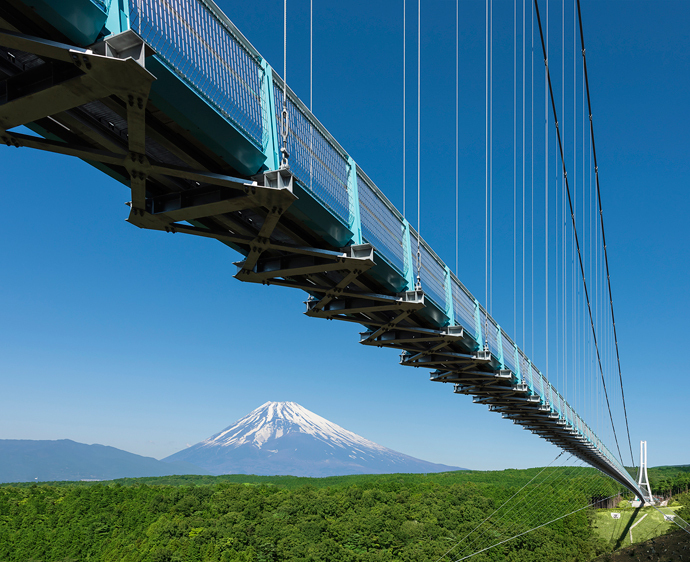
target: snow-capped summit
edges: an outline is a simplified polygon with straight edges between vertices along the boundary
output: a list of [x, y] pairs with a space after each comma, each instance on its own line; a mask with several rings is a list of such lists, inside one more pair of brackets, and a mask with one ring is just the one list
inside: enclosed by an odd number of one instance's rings
[[226, 429], [202, 442], [202, 446], [238, 447], [245, 444], [250, 444], [259, 449], [267, 442], [294, 433], [306, 434], [331, 446], [360, 450], [373, 449], [383, 451], [387, 449], [337, 425], [293, 402], [267, 402]]
[[293, 402], [267, 402], [222, 431], [195, 445], [163, 459], [168, 462], [179, 461], [189, 462], [215, 474], [239, 473], [268, 475], [283, 474], [302, 476], [322, 476], [367, 473], [436, 472], [459, 469], [455, 467], [426, 462], [397, 452], [379, 445], [337, 425]]

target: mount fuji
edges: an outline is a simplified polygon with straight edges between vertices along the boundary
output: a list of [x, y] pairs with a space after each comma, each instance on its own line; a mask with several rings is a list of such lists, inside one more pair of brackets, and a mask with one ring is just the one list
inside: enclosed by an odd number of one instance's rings
[[377, 444], [339, 426], [293, 402], [267, 402], [222, 431], [203, 441], [163, 459], [166, 462], [185, 462], [193, 464], [213, 474], [226, 474], [287, 475], [318, 477], [354, 474], [407, 473], [424, 473], [463, 470], [457, 467], [432, 463], [397, 452]]

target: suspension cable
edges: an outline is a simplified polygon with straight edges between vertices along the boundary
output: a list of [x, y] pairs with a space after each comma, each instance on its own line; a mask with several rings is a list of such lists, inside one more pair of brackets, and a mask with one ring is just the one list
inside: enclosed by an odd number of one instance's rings
[[[456, 559], [454, 562], [460, 562], [490, 549], [537, 530], [563, 518], [588, 508], [603, 500], [598, 500], [585, 506], [572, 511], [571, 512], [553, 519], [547, 522], [528, 530], [483, 549], [477, 552], [461, 558]], [[608, 496], [605, 500], [616, 496]]]
[[549, 464], [545, 466], [533, 477], [508, 499], [490, 514], [463, 538], [436, 560], [438, 562], [444, 558], [471, 535], [480, 527], [501, 509], [512, 500], [548, 468], [558, 460], [566, 451], [561, 451]]
[[406, 217], [406, 0], [403, 0], [403, 152], [403, 204], [402, 202], [403, 217]]
[[582, 20], [581, 15], [580, 0], [577, 0], [577, 5], [580, 35], [582, 49], [583, 69], [586, 87], [590, 127], [592, 150], [593, 155], [596, 186], [600, 219], [600, 223], [604, 253], [610, 307], [611, 313], [618, 371], [619, 376], [626, 428], [628, 438], [631, 457], [634, 467], [634, 457], [631, 443], [627, 412], [622, 380], [622, 376], [613, 305], [607, 249], [604, 230], [603, 213], [599, 180], [597, 159], [595, 146], [590, 94], [587, 67]]
[[[478, 533], [456, 556], [456, 560], [464, 560], [560, 519], [565, 515], [557, 516], [561, 508], [550, 509], [553, 499], [550, 495], [548, 499], [535, 493], [539, 488], [548, 485], [553, 489], [561, 490], [559, 503], [567, 509], [576, 504], [573, 500], [577, 496], [586, 496], [585, 505], [577, 510], [586, 508], [616, 496], [607, 496], [611, 489], [597, 471], [578, 473], [582, 468], [583, 460], [578, 460], [575, 466], [561, 470], [552, 469], [541, 481], [536, 482], [532, 490], [517, 502], [513, 502], [516, 494], [508, 500], [445, 553], [442, 558], [467, 540], [472, 534]], [[510, 501], [512, 507], [503, 509]], [[502, 510], [499, 518], [495, 515]], [[486, 524], [493, 518], [492, 524]], [[500, 541], [501, 535], [506, 538]], [[526, 526], [528, 530], [521, 532]], [[479, 530], [483, 525], [485, 530]], [[538, 478], [538, 474], [531, 482]], [[493, 540], [498, 541], [491, 544]]]
[[[583, 468], [577, 465], [570, 467], [560, 467], [564, 470], [551, 469], [543, 480], [536, 483], [531, 491], [504, 511], [496, 518], [496, 514], [506, 506], [508, 502], [504, 503], [477, 527], [462, 539], [462, 543], [492, 518], [494, 529], [488, 525], [458, 553], [456, 560], [463, 560], [490, 549], [556, 520], [554, 512], [549, 509], [550, 500], [545, 501], [545, 497], [536, 493], [540, 488], [548, 485], [555, 489], [561, 490], [563, 496], [574, 496], [584, 492], [585, 496], [589, 496], [590, 501], [602, 492], [597, 489], [604, 484], [603, 480], [596, 472], [588, 477], [591, 483], [583, 482], [583, 476], [579, 477], [572, 472]], [[487, 545], [484, 541], [498, 540], [502, 534], [506, 539]], [[587, 502], [584, 507], [588, 507], [601, 500], [596, 500], [591, 503]], [[538, 525], [542, 518], [546, 518], [548, 522]], [[526, 525], [529, 530], [519, 533]], [[512, 522], [508, 516], [513, 513]], [[593, 490], [590, 484], [596, 486]], [[584, 461], [578, 460], [578, 464]], [[475, 548], [479, 549], [473, 552]]]
[[538, 5], [538, 0], [534, 0], [537, 18], [539, 27], [548, 83], [558, 142], [563, 170], [563, 175], [565, 182], [574, 234], [587, 304], [590, 320], [593, 339], [595, 346], [603, 387], [613, 432], [621, 463], [623, 463], [612, 414], [605, 380], [596, 332], [593, 319], [591, 306], [579, 241], [576, 224], [564, 157], [563, 146], [558, 122], [557, 113], [549, 69], [541, 22]]

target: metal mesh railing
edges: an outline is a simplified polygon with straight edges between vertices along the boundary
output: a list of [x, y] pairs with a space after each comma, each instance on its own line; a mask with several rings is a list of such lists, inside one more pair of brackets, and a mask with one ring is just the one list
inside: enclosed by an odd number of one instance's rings
[[234, 124], [258, 149], [262, 150], [263, 117], [261, 99], [261, 90], [264, 73], [259, 61], [246, 50], [233, 34], [231, 29], [226, 25], [200, 0], [130, 0], [130, 26], [179, 77], [223, 116]]
[[384, 197], [375, 186], [359, 172], [357, 176], [360, 214], [363, 238], [374, 246], [379, 252], [397, 271], [403, 277], [405, 268], [404, 243], [403, 237], [405, 229], [402, 217], [387, 204]]
[[[287, 141], [290, 169], [302, 186], [311, 192], [345, 224], [349, 224], [353, 211], [350, 207], [348, 188], [349, 165], [347, 156], [341, 153], [324, 135], [298, 106], [293, 99], [288, 88], [287, 107], [289, 115], [289, 131]], [[274, 96], [277, 122], [280, 123], [283, 106], [283, 84], [274, 79]]]
[[[484, 334], [485, 339], [488, 343], [489, 349], [495, 357], [499, 357], [500, 353], [498, 343], [498, 329], [497, 325], [491, 316], [488, 316], [486, 312], [482, 310], [482, 327], [487, 327], [485, 336]], [[484, 319], [488, 317], [488, 324]]]
[[504, 364], [516, 374], [519, 370], [515, 360], [515, 348], [514, 344], [506, 334], [502, 332], [502, 338], [503, 354]]
[[535, 392], [541, 397], [544, 402], [546, 402], [545, 381], [544, 377], [541, 374], [534, 366], [535, 365], [530, 365], [530, 370], [532, 377]]
[[422, 285], [435, 302], [444, 310], [446, 305], [445, 276], [445, 270], [442, 262], [436, 259], [426, 244], [422, 244], [421, 249], [421, 262], [422, 268], [421, 275]]
[[[446, 303], [445, 280], [445, 267], [442, 261], [436, 258], [429, 246], [422, 238], [420, 244], [421, 268], [421, 273], [419, 274], [424, 292], [426, 296], [443, 310], [445, 310]], [[414, 267], [413, 271], [416, 279], [418, 273], [418, 265], [416, 256], [417, 244], [417, 233], [410, 227], [410, 236], [414, 263]]]
[[528, 383], [529, 388], [533, 390], [532, 374], [530, 370], [529, 362], [522, 352], [518, 351], [518, 358], [520, 365], [520, 371], [522, 379], [527, 385]]
[[475, 304], [470, 293], [458, 282], [454, 276], [451, 276], [451, 292], [453, 301], [454, 313], [456, 322], [460, 324], [469, 333], [474, 335], [475, 341], [479, 340], [479, 336], [476, 332], [475, 311]]

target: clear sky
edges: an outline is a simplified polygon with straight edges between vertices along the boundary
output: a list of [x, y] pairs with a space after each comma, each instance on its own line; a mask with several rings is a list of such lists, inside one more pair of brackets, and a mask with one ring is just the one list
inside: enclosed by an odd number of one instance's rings
[[[0, 439], [70, 439], [113, 446], [159, 459], [212, 435], [268, 400], [291, 400], [375, 442], [425, 460], [478, 469], [537, 466], [552, 461], [556, 448], [439, 384], [428, 382], [428, 371], [399, 367], [396, 352], [358, 345], [358, 326], [305, 318], [302, 292], [245, 284], [233, 279], [238, 255], [217, 242], [136, 229], [125, 222], [129, 190], [79, 160], [22, 149], [0, 147], [3, 206], [0, 289]], [[690, 206], [689, 152], [690, 8], [685, 1], [582, 1], [600, 178], [623, 376], [634, 451], [642, 438], [648, 441], [650, 465], [690, 463], [690, 369], [686, 360], [690, 241], [684, 213]], [[455, 2], [422, 2], [421, 233], [478, 299], [484, 303], [485, 91], [485, 3], [462, 1], [460, 7], [459, 123], [460, 261], [455, 261]], [[402, 18], [402, 2], [314, 2], [313, 112], [399, 209], [402, 205]], [[545, 365], [543, 288], [537, 280], [533, 337], [529, 297], [525, 308], [526, 330], [522, 332], [521, 263], [513, 284], [513, 153], [515, 149], [517, 201], [522, 194], [522, 1], [517, 8], [517, 143], [513, 142], [513, 2], [493, 3], [493, 134], [494, 244], [492, 313], [540, 367]], [[282, 76], [282, 1], [258, 0], [251, 3], [221, 2], [222, 9]], [[530, 117], [531, 4], [527, 3], [526, 194], [531, 194], [530, 146], [535, 146], [536, 205], [543, 207], [544, 145], [543, 62], [537, 32], [534, 36], [535, 118]], [[565, 1], [565, 71], [561, 65], [561, 2], [550, 1], [550, 64], [559, 101], [562, 70], [566, 75], [564, 126], [567, 151], [582, 142], [581, 132], [572, 140], [572, 1]], [[416, 2], [407, 2], [407, 214], [416, 225]], [[289, 1], [288, 82], [305, 103], [309, 103], [309, 1]], [[543, 258], [543, 215], [535, 215], [536, 277]], [[557, 186], [552, 117], [549, 113], [551, 181]], [[576, 124], [582, 131], [581, 74], [576, 75]], [[554, 355], [566, 352], [552, 343], [549, 364], [554, 368]], [[564, 384], [577, 386], [571, 374]], [[623, 425], [618, 438], [627, 443]], [[522, 228], [520, 206], [516, 231]]]

